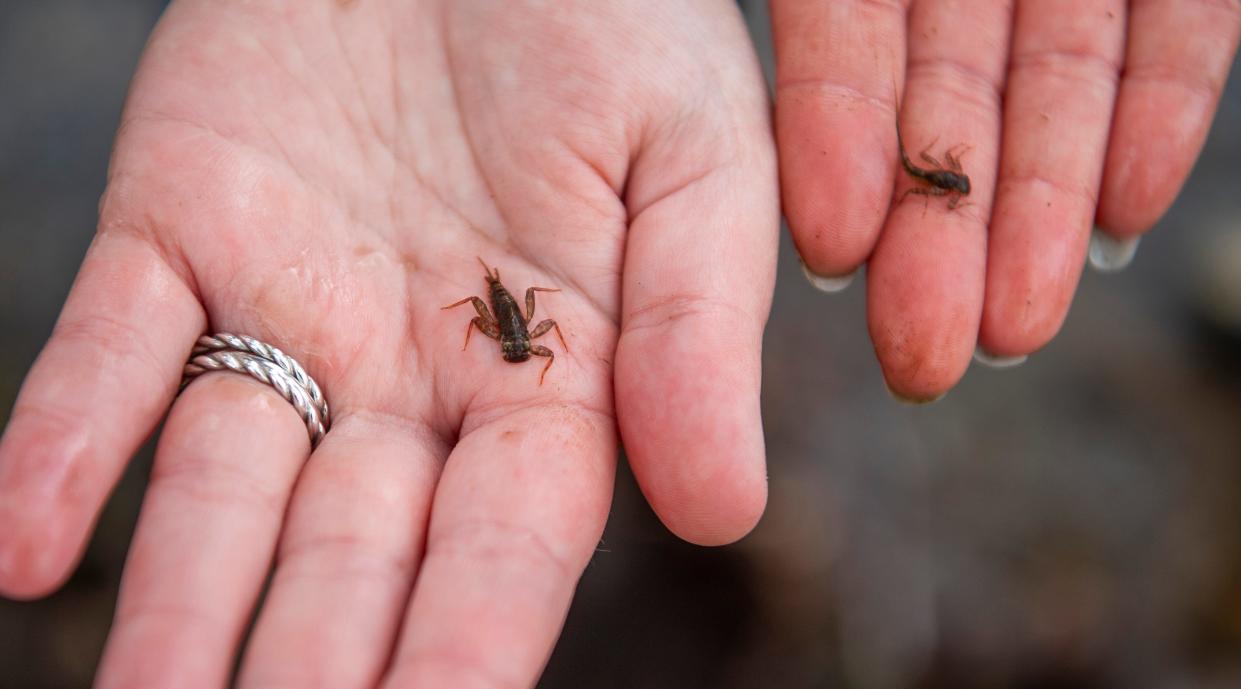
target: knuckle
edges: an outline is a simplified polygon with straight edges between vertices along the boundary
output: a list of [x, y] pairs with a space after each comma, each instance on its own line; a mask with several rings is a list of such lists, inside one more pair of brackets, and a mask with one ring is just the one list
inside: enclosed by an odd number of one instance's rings
[[481, 658], [474, 654], [441, 644], [430, 647], [418, 649], [397, 660], [385, 685], [394, 689], [410, 689], [426, 686], [448, 686], [444, 684], [435, 685], [424, 681], [426, 677], [439, 678], [451, 678], [455, 686], [469, 686], [478, 689], [525, 689], [530, 686], [530, 680], [511, 674], [504, 674]]
[[[52, 338], [65, 343], [80, 345], [86, 351], [95, 352], [103, 364], [135, 364], [134, 369], [158, 372], [162, 367], [161, 359], [157, 356], [144, 335], [136, 326], [102, 313], [87, 313], [57, 323]], [[126, 367], [126, 375], [134, 373]]]
[[1013, 55], [1010, 69], [1013, 73], [1022, 72], [1031, 72], [1041, 75], [1084, 81], [1091, 83], [1106, 83], [1114, 85], [1121, 68], [1119, 56], [1111, 56], [1102, 51], [1092, 48], [1050, 48], [1023, 52]]
[[663, 295], [630, 311], [626, 316], [623, 326], [623, 333], [662, 326], [684, 319], [705, 318], [735, 319], [740, 318], [742, 322], [748, 322], [749, 316], [740, 307], [726, 300], [697, 293], [682, 292]]
[[123, 595], [116, 612], [117, 619], [125, 619], [133, 628], [148, 627], [171, 630], [196, 629], [217, 626], [220, 622], [219, 617], [208, 607], [190, 602], [178, 604], [156, 602], [145, 597], [128, 598]]
[[1039, 171], [1012, 172], [1005, 176], [1003, 191], [1040, 186], [1048, 188], [1062, 196], [1076, 201], [1084, 207], [1092, 209], [1097, 206], [1098, 200], [1091, 184], [1087, 181], [1049, 175]]
[[522, 578], [532, 581], [558, 582], [575, 581], [579, 568], [568, 555], [557, 550], [540, 530], [524, 524], [494, 519], [473, 519], [431, 532], [427, 544], [427, 559], [433, 558], [469, 562], [490, 562], [523, 573]]
[[1202, 101], [1213, 102], [1224, 89], [1224, 78], [1199, 69], [1193, 69], [1187, 66], [1158, 62], [1146, 62], [1126, 66], [1124, 78], [1127, 83], [1152, 85], [1158, 87], [1168, 87], [1181, 90]]
[[283, 514], [288, 490], [282, 485], [276, 485], [241, 466], [201, 452], [188, 451], [165, 454], [158, 459], [152, 469], [149, 489], [154, 493], [168, 494], [181, 503], [201, 506], [213, 513], [223, 510], [257, 510], [272, 519], [279, 520]]
[[332, 531], [289, 537], [282, 543], [278, 557], [277, 576], [284, 578], [337, 579], [348, 580], [365, 579], [403, 582], [412, 577], [417, 558], [412, 549], [395, 549], [375, 538], [355, 531]]
[[944, 94], [947, 99], [960, 107], [970, 107], [980, 113], [998, 112], [1002, 101], [1000, 87], [1002, 75], [956, 58], [940, 56], [911, 60], [907, 69], [907, 79], [919, 79], [928, 82], [933, 90]]

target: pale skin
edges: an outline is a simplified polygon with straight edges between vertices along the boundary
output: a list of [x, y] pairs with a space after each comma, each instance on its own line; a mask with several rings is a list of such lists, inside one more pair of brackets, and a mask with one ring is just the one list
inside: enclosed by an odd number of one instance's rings
[[[1118, 239], [1134, 238], [1149, 230], [1175, 198], [1203, 144], [1241, 36], [1241, 3], [1236, 0], [1036, 0], [1018, 3], [988, 0], [770, 0], [777, 59], [776, 116], [784, 210], [806, 268], [822, 276], [846, 276], [865, 262], [869, 329], [888, 387], [907, 400], [932, 400], [961, 379], [976, 347], [1001, 358], [1033, 353], [1050, 341], [1063, 324], [1083, 266], [1092, 224]], [[942, 147], [972, 146], [960, 161], [972, 184], [967, 204], [929, 197], [925, 217], [922, 203], [892, 204], [915, 183], [902, 173], [892, 123], [896, 116], [892, 79], [899, 83], [901, 130], [912, 152], [937, 139]]]
[[[758, 397], [760, 340], [774, 277], [778, 193], [764, 88], [732, 2], [567, 2], [554, 14], [518, 2], [228, 2], [181, 0], [162, 18], [135, 78], [118, 137], [98, 233], [51, 339], [24, 385], [0, 447], [0, 591], [15, 597], [43, 596], [67, 576], [118, 473], [170, 404], [193, 339], [208, 328], [253, 334], [296, 355], [330, 395], [335, 425], [312, 455], [298, 416], [274, 392], [238, 375], [206, 375], [186, 388], [165, 424], [97, 685], [223, 687], [236, 654], [242, 653], [240, 686], [519, 687], [534, 684], [607, 515], [619, 432], [644, 493], [669, 528], [697, 544], [729, 543], [752, 528], [767, 498]], [[781, 75], [777, 102], [786, 206], [802, 257], [821, 274], [845, 273], [872, 255], [871, 326], [889, 384], [904, 393], [930, 395], [951, 385], [976, 338], [1015, 352], [981, 314], [987, 261], [1013, 260], [1009, 283], [1073, 262], [1054, 250], [1003, 249], [993, 204], [997, 161], [1045, 160], [1020, 151], [1047, 143], [1017, 112], [1055, 114], [1070, 137], [1046, 165], [1078, 175], [1070, 145], [1092, 144], [1086, 161], [1106, 166], [1098, 218], [1119, 236], [1141, 232], [1166, 207], [1196, 154], [1236, 40], [1235, 4], [1197, 3], [1183, 16], [1211, 50], [1152, 51], [1205, 67], [1186, 100], [1173, 77], [1148, 83], [1150, 99], [1105, 90], [1102, 101], [1117, 112], [1111, 145], [1082, 114], [1095, 104], [1053, 94], [1045, 108], [1000, 111], [984, 96], [1006, 51], [1050, 34], [1027, 21], [999, 38], [993, 3], [921, 3], [908, 18], [901, 3], [772, 2]], [[439, 307], [478, 288], [475, 255], [488, 255], [518, 284], [557, 284], [556, 315], [572, 348], [540, 388], [484, 347], [458, 351], [460, 317]], [[906, 19], [912, 28], [904, 130], [917, 150], [934, 137], [976, 146], [962, 162], [974, 183], [969, 207], [894, 212], [884, 229], [898, 163], [887, 89], [906, 61], [875, 56], [872, 45], [904, 47]], [[1163, 36], [1137, 10], [1123, 21], [1131, 55]], [[273, 557], [272, 586], [247, 649], [236, 647]], [[1154, 113], [1182, 114], [1196, 136], [1168, 141]], [[1116, 53], [1117, 33], [1082, 31], [1081, 48]], [[1067, 303], [1073, 279], [1034, 281], [1053, 303]], [[1071, 22], [1081, 6], [1065, 4], [1042, 18]], [[976, 64], [985, 80], [933, 65]], [[980, 237], [988, 217], [994, 242], [988, 254]], [[1013, 167], [1014, 190], [1030, 175]], [[1135, 166], [1153, 154], [1165, 166]]]
[[[596, 550], [610, 503], [619, 432], [652, 506], [676, 533], [699, 544], [729, 543], [752, 529], [766, 502], [766, 482], [758, 397], [760, 344], [774, 279], [778, 224], [776, 165], [764, 84], [739, 12], [729, 0], [525, 3], [459, 0], [334, 2], [181, 0], [164, 14], [142, 58], [123, 114], [95, 238], [50, 340], [24, 383], [0, 447], [0, 592], [20, 599], [47, 594], [68, 576], [112, 483], [170, 405], [97, 681], [97, 687], [222, 687], [240, 653], [240, 687], [520, 687], [533, 685], [551, 650], [581, 572]], [[507, 364], [492, 346], [460, 350], [462, 313], [440, 307], [481, 288], [476, 255], [502, 267], [510, 285], [556, 285], [553, 312], [568, 345], [540, 387], [531, 368]], [[273, 390], [240, 375], [206, 374], [173, 399], [193, 339], [209, 329], [253, 335], [294, 355], [319, 382], [333, 407], [333, 426], [313, 454], [298, 415]], [[272, 562], [271, 586], [246, 649], [238, 644]]]

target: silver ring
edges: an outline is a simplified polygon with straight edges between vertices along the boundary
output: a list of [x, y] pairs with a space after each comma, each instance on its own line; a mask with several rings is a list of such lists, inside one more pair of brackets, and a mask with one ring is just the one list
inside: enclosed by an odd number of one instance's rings
[[271, 386], [293, 405], [306, 424], [313, 450], [330, 427], [330, 409], [318, 385], [295, 360], [278, 349], [253, 338], [225, 333], [200, 336], [183, 371], [182, 390], [194, 378], [208, 371], [229, 370], [249, 375]]

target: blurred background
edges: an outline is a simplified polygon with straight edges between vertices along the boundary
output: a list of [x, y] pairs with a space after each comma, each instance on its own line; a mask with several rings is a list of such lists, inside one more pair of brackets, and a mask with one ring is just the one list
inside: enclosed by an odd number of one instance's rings
[[[755, 532], [737, 546], [705, 550], [676, 541], [656, 520], [622, 466], [612, 515], [540, 688], [729, 689], [851, 687], [884, 689], [1241, 687], [1241, 193], [1241, 70], [1235, 70], [1205, 150], [1177, 203], [1122, 274], [1087, 273], [1062, 334], [1020, 368], [996, 371], [975, 366], [943, 401], [924, 407], [903, 406], [887, 395], [866, 333], [862, 284], [831, 297], [810, 289], [784, 236], [774, 308], [765, 341], [764, 403], [771, 481], [769, 511]], [[48, 333], [93, 231], [111, 142], [130, 75], [163, 0], [0, 1], [0, 350], [0, 423], [6, 418], [21, 381]], [[88, 687], [108, 629], [121, 569], [150, 465], [149, 447], [133, 464], [110, 502], [82, 564], [64, 590], [33, 604], [0, 600], [0, 689]], [[747, 2], [746, 13], [770, 69], [765, 2]]]

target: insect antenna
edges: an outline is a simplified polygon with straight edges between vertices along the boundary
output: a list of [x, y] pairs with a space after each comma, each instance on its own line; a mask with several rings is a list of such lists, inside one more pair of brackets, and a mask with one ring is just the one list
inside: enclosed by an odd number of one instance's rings
[[498, 268], [494, 269], [494, 275], [493, 273], [493, 269], [489, 268], [485, 262], [481, 258], [476, 256], [476, 258], [485, 271], [486, 276], [490, 280], [494, 280], [498, 281], [500, 278]]

